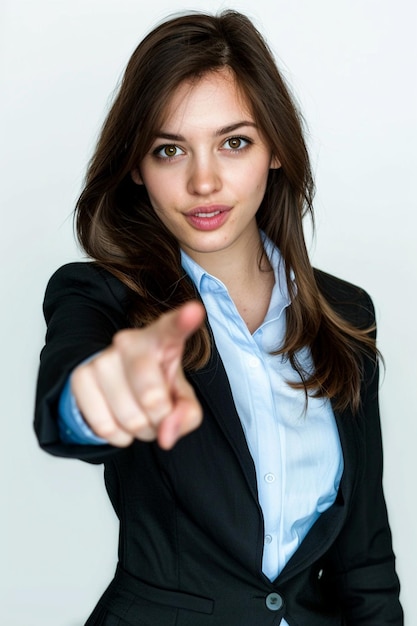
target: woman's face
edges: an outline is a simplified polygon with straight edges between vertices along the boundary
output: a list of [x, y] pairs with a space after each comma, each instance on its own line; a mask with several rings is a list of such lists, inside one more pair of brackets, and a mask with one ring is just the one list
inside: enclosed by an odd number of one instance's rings
[[204, 267], [207, 257], [217, 253], [235, 254], [248, 254], [259, 241], [255, 216], [264, 195], [269, 169], [280, 165], [272, 156], [269, 148], [256, 125], [249, 106], [238, 89], [229, 70], [208, 73], [198, 81], [182, 83], [168, 104], [165, 120], [147, 154], [131, 176], [137, 184], [144, 184], [155, 212], [187, 253]]

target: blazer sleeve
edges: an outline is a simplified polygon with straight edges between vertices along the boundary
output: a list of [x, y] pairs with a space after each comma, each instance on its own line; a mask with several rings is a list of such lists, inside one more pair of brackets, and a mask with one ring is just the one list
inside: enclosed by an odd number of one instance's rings
[[[399, 583], [395, 568], [395, 558], [392, 547], [392, 541], [382, 483], [383, 471], [383, 457], [378, 395], [378, 368], [374, 357], [364, 360], [362, 403], [359, 415], [354, 417], [357, 434], [356, 441], [361, 451], [358, 457], [363, 460], [358, 470], [358, 478], [352, 498], [347, 520], [332, 549], [333, 566], [331, 570], [333, 579], [332, 584], [344, 610], [345, 624], [349, 626], [403, 626], [403, 614], [399, 599]], [[371, 327], [375, 325], [374, 309], [371, 299], [362, 290], [359, 325], [363, 327]], [[346, 419], [352, 419], [351, 415]]]
[[34, 427], [40, 446], [46, 451], [54, 455], [68, 457], [75, 457], [94, 463], [100, 463], [110, 455], [116, 454], [119, 450], [109, 445], [102, 446], [65, 444], [60, 440], [57, 423], [59, 398], [70, 374], [78, 364], [93, 354], [106, 348], [111, 342], [114, 334], [119, 330], [128, 326], [127, 308], [129, 300], [128, 291], [120, 281], [96, 264], [87, 262], [68, 264], [59, 269], [51, 278], [47, 287], [44, 302], [44, 314], [47, 325], [46, 340], [41, 354], [36, 397]]

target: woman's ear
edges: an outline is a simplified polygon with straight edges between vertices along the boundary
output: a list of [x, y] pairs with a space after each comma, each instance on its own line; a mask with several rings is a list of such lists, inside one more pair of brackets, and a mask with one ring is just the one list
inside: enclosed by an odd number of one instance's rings
[[281, 163], [277, 157], [273, 155], [272, 154], [270, 165], [270, 169], [278, 169], [281, 167]]
[[139, 168], [134, 168], [136, 169], [131, 170], [131, 177], [134, 183], [138, 185], [143, 185], [143, 181], [140, 173]]

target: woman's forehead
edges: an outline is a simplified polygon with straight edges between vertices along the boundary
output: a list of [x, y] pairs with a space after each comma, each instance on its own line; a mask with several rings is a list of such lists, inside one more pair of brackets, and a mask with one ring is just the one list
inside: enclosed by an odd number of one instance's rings
[[187, 126], [196, 127], [219, 128], [234, 123], [238, 120], [254, 121], [250, 103], [240, 87], [234, 74], [228, 67], [220, 70], [207, 72], [203, 76], [195, 77], [183, 81], [174, 91], [163, 110], [159, 130], [169, 128], [171, 132], [178, 134], [180, 129]]

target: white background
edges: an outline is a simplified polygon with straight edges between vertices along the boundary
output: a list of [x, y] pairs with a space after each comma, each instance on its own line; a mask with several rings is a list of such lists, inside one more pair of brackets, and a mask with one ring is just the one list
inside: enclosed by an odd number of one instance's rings
[[417, 14], [414, 0], [247, 0], [233, 3], [118, 0], [1, 0], [0, 9], [1, 293], [1, 411], [0, 622], [6, 626], [81, 626], [114, 571], [117, 543], [117, 524], [102, 487], [102, 469], [74, 461], [54, 459], [39, 451], [31, 427], [38, 354], [45, 336], [41, 306], [46, 280], [58, 265], [82, 257], [73, 240], [71, 215], [89, 156], [115, 87], [131, 52], [145, 33], [170, 12], [190, 8], [214, 11], [223, 6], [246, 11], [266, 36], [303, 109], [309, 128], [309, 141], [317, 182], [316, 208], [318, 231], [311, 252], [315, 265], [365, 287], [374, 298], [379, 324], [379, 344], [388, 365], [380, 388], [385, 450], [385, 485], [408, 625], [417, 624], [415, 593], [416, 534], [415, 507], [417, 455], [416, 366], [416, 213]]

